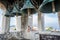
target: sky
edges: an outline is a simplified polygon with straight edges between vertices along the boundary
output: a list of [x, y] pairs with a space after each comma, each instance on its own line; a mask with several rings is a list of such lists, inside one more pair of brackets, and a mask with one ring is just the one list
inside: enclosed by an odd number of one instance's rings
[[14, 22], [16, 22], [14, 17], [11, 17], [10, 22], [11, 20], [10, 25], [11, 26], [17, 24]]
[[58, 14], [56, 13], [57, 14], [52, 13], [50, 14], [44, 14], [45, 18], [44, 16], [45, 19], [43, 20], [45, 21], [44, 26], [47, 27], [49, 26], [55, 28], [59, 28], [58, 19]]
[[[44, 27], [53, 27], [55, 29], [59, 30], [59, 26], [58, 21], [59, 23], [58, 18], [58, 14], [56, 12], [55, 14], [53, 13], [48, 14], [44, 13]], [[38, 26], [38, 16], [37, 15], [39, 14], [34, 14], [33, 17], [33, 26]]]
[[[48, 14], [44, 13], [44, 26], [46, 27], [50, 26], [55, 28], [59, 28], [58, 19], [57, 13], [53, 14], [54, 13]], [[37, 13], [33, 15], [33, 26], [38, 26], [38, 19], [37, 21], [38, 17], [37, 15], [39, 15]], [[3, 12], [0, 8], [0, 30], [2, 27], [1, 28], [2, 23], [2, 14]], [[15, 18], [13, 17], [9, 20], [11, 20], [10, 25], [10, 26], [15, 24]]]

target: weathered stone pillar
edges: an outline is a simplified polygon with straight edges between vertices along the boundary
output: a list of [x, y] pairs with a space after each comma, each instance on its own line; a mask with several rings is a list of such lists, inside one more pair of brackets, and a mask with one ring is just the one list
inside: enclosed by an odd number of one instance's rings
[[2, 21], [2, 29], [3, 33], [5, 33], [9, 32], [10, 28], [10, 17], [5, 17], [3, 14]]
[[17, 16], [19, 17], [16, 17], [16, 29], [19, 33], [21, 30], [21, 16]]
[[40, 34], [43, 30], [44, 32], [44, 16], [39, 10], [38, 13], [38, 25], [39, 35], [39, 39], [37, 40], [40, 40]]
[[38, 25], [39, 33], [44, 30], [44, 27], [41, 25], [43, 24], [42, 19], [42, 14], [39, 10], [38, 12]]
[[44, 31], [44, 13], [41, 13], [41, 19], [42, 31]]
[[24, 15], [24, 13], [22, 17], [21, 15], [21, 26], [22, 36], [24, 37], [26, 36], [24, 36], [26, 32], [27, 26], [28, 22], [27, 24], [28, 20], [28, 15]]
[[58, 12], [58, 14], [59, 26], [60, 28], [60, 12]]
[[21, 28], [23, 28], [20, 30], [25, 30], [27, 27], [26, 28], [28, 20], [28, 16], [27, 15], [23, 15], [21, 18], [21, 22], [22, 26]]

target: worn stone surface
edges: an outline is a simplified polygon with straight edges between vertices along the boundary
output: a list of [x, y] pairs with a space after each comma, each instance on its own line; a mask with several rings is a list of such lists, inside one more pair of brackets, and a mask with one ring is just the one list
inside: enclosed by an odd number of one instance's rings
[[21, 33], [19, 32], [14, 32], [12, 33], [0, 34], [0, 40], [27, 40], [29, 39], [21, 38], [21, 35], [18, 36], [17, 34]]
[[8, 39], [4, 37], [4, 34], [0, 34], [0, 40], [6, 40]]

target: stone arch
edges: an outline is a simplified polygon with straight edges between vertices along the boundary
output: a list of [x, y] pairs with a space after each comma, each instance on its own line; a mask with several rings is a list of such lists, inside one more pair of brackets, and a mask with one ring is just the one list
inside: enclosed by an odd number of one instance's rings
[[4, 13], [3, 12], [3, 16], [6, 12], [6, 7], [1, 1], [0, 4], [0, 9], [2, 9]]

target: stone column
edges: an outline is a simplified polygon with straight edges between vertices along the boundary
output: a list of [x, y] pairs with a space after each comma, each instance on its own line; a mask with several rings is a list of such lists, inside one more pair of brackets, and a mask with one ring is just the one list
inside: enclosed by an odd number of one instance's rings
[[10, 17], [5, 17], [3, 14], [2, 21], [2, 29], [3, 33], [5, 33], [9, 32], [10, 28]]
[[16, 17], [16, 29], [19, 33], [21, 30], [21, 16], [17, 16], [19, 17]]
[[42, 23], [43, 25], [42, 20], [42, 14], [39, 10], [38, 12], [38, 24], [39, 34], [42, 30], [43, 32], [44, 27], [43, 29]]
[[44, 31], [44, 13], [41, 13], [41, 19], [42, 31]]
[[33, 16], [31, 15], [31, 11], [28, 7], [27, 14], [28, 12], [28, 25], [26, 35], [27, 40], [28, 39], [32, 39], [31, 31], [30, 27], [31, 28], [33, 24]]
[[[39, 11], [38, 12], [38, 26], [39, 34], [43, 31], [44, 31], [44, 29], [43, 24], [44, 26], [43, 19], [44, 21], [42, 13]], [[40, 40], [40, 35], [39, 35], [39, 39], [37, 40]]]
[[26, 38], [24, 37], [27, 37], [25, 35], [27, 27], [28, 22], [27, 24], [28, 20], [28, 15], [24, 15], [23, 13], [23, 16], [21, 18], [21, 25], [22, 37]]
[[60, 12], [58, 12], [58, 14], [59, 26], [60, 28]]
[[26, 28], [28, 20], [28, 16], [27, 15], [23, 15], [21, 18], [21, 22], [22, 28], [21, 26], [22, 29], [20, 30], [25, 30], [27, 27]]

